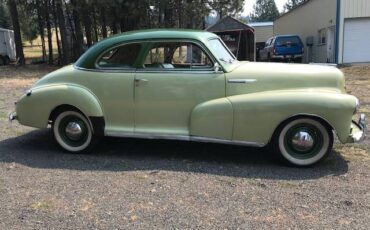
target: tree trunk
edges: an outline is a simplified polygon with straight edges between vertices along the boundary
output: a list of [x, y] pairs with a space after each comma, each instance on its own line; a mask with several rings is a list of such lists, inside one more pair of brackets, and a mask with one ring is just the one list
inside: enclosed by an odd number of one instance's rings
[[57, 0], [53, 0], [52, 3], [53, 11], [54, 27], [55, 27], [56, 39], [58, 51], [58, 65], [60, 65], [60, 63], [62, 55], [60, 44], [60, 42], [58, 28], [59, 25], [56, 12], [56, 5], [55, 1]]
[[39, 31], [41, 40], [42, 50], [42, 61], [45, 62], [46, 56], [45, 38], [44, 31], [44, 27], [43, 20], [41, 15], [43, 14], [41, 8], [41, 4], [38, 0], [37, 3], [37, 7], [38, 23]]
[[92, 44], [92, 35], [91, 24], [92, 26], [91, 19], [89, 13], [90, 9], [89, 9], [87, 4], [86, 4], [85, 0], [84, 0], [82, 4], [82, 21], [84, 26], [86, 39], [87, 46], [90, 47]]
[[12, 22], [13, 26], [15, 43], [16, 45], [16, 52], [19, 64], [21, 65], [25, 64], [25, 60], [23, 50], [21, 35], [20, 28], [19, 20], [18, 15], [18, 11], [16, 5], [15, 0], [8, 0], [8, 6]]
[[205, 5], [205, 4], [204, 0], [201, 0], [201, 10], [202, 26], [202, 30], [205, 30], [206, 28], [206, 16], [204, 11]]
[[67, 0], [65, 0], [63, 1], [66, 9], [65, 10], [68, 21], [68, 23], [70, 27], [72, 34], [74, 42], [76, 39], [76, 35], [74, 27], [74, 22], [73, 24], [72, 18], [70, 12], [70, 8], [69, 10], [68, 3], [65, 1]]
[[98, 37], [98, 29], [96, 16], [95, 12], [95, 8], [94, 7], [93, 16], [93, 21], [94, 37], [94, 41], [95, 43], [98, 42], [99, 38]]
[[120, 21], [119, 25], [120, 27], [120, 32], [124, 32], [125, 30], [125, 22], [124, 18], [121, 18]]
[[102, 34], [103, 38], [106, 38], [107, 36], [107, 27], [106, 23], [105, 8], [103, 7], [101, 7], [100, 18], [101, 16], [102, 30]]
[[182, 26], [183, 22], [182, 24], [182, 8], [183, 8], [182, 4], [182, 0], [178, 0], [178, 4], [177, 9], [178, 7], [177, 11], [178, 9], [178, 27], [181, 28], [182, 28], [183, 24]]
[[118, 18], [114, 8], [113, 7], [111, 11], [113, 18], [111, 26], [111, 29], [113, 34], [117, 34], [118, 32], [118, 25], [117, 21], [120, 19]]
[[49, 10], [50, 10], [49, 1], [47, 1], [44, 3], [45, 13], [45, 18], [47, 30], [48, 44], [48, 64], [51, 65], [53, 64], [53, 53], [52, 36], [51, 25], [50, 21]]
[[61, 64], [64, 65], [70, 62], [69, 47], [70, 47], [68, 41], [67, 37], [68, 37], [65, 23], [65, 19], [62, 7], [62, 3], [61, 0], [56, 0], [56, 11], [59, 24], [60, 34], [61, 35], [62, 51]]
[[73, 8], [72, 12], [74, 23], [75, 28], [76, 40], [74, 44], [74, 58], [77, 59], [83, 52], [83, 47], [82, 49], [83, 43], [83, 36], [81, 24], [79, 15], [78, 8], [77, 4], [75, 0], [71, 0], [71, 3]]

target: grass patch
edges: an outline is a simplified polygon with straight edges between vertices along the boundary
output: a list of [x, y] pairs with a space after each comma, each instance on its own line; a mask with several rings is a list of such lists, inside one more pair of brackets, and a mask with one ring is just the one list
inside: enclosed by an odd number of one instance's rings
[[52, 209], [53, 207], [52, 205], [46, 202], [36, 202], [32, 204], [31, 205], [30, 207], [35, 210], [46, 211]]

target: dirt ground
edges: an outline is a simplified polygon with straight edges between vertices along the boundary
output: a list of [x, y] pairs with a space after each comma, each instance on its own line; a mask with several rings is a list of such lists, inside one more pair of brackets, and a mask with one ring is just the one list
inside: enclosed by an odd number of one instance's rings
[[[63, 153], [53, 141], [48, 130], [37, 130], [21, 126], [15, 122], [11, 124], [7, 122], [7, 114], [13, 109], [14, 101], [41, 76], [55, 68], [45, 66], [9, 67], [0, 66], [0, 229], [201, 229], [338, 229], [368, 229], [370, 222], [370, 146], [369, 141], [359, 144], [336, 144], [333, 152], [328, 159], [312, 168], [297, 168], [283, 166], [274, 161], [273, 154], [265, 150], [224, 145], [170, 141], [160, 141], [106, 138], [91, 155], [76, 155]], [[341, 68], [346, 76], [348, 92], [358, 97], [362, 103], [361, 111], [370, 116], [370, 65]]]

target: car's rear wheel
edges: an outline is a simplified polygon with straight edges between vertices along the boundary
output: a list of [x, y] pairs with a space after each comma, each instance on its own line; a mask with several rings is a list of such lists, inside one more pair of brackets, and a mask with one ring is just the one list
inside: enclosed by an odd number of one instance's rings
[[322, 160], [331, 152], [333, 144], [333, 131], [321, 122], [317, 120], [309, 118], [299, 118], [294, 120], [286, 122], [279, 128], [273, 144], [280, 157], [284, 162], [298, 166], [310, 166]]
[[80, 152], [84, 152], [91, 149], [96, 142], [96, 137], [95, 137], [91, 126], [88, 120], [84, 115], [79, 112], [75, 111], [64, 111], [57, 115], [53, 124], [52, 128], [55, 140], [62, 148], [70, 152], [74, 152], [75, 153]]

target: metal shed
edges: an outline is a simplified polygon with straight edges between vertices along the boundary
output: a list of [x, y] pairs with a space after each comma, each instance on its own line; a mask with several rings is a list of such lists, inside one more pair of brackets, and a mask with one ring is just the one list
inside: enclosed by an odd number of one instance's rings
[[242, 60], [255, 61], [255, 38], [254, 29], [246, 24], [232, 17], [228, 16], [220, 20], [215, 24], [207, 28], [206, 30], [214, 33], [221, 37], [221, 38], [232, 52], [234, 53], [238, 60]]

